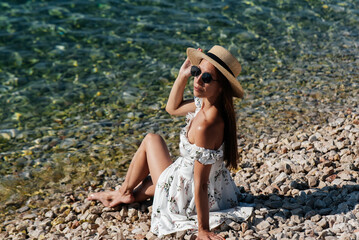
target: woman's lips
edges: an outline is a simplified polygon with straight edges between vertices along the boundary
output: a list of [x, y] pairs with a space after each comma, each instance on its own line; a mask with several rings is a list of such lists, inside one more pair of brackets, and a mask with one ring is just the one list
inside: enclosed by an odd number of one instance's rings
[[194, 86], [194, 90], [198, 92], [202, 92], [203, 90], [201, 88]]

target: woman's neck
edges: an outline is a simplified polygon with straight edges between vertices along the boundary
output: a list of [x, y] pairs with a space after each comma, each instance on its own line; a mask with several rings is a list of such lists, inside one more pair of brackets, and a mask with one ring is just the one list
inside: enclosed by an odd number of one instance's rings
[[219, 97], [215, 97], [217, 98], [202, 98], [202, 109], [205, 110], [206, 110], [214, 106], [214, 107], [219, 108], [220, 104], [220, 102]]

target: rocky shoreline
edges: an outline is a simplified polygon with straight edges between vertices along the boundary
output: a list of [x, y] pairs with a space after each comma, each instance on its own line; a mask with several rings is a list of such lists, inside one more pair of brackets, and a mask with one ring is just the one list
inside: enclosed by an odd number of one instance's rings
[[[278, 136], [263, 136], [253, 141], [240, 139], [241, 168], [233, 172], [234, 180], [243, 193], [243, 202], [255, 203], [255, 210], [252, 217], [247, 222], [239, 223], [228, 221], [224, 223], [215, 231], [227, 239], [359, 239], [359, 109], [339, 113], [329, 124], [317, 126]], [[8, 216], [0, 225], [0, 239], [145, 239], [158, 239], [150, 231], [151, 201], [112, 208], [104, 208], [101, 204], [85, 200], [88, 192], [114, 188], [124, 179], [114, 175], [107, 175], [105, 171], [99, 171], [97, 176], [90, 176], [97, 181], [88, 181], [81, 187], [64, 192], [47, 191], [46, 197], [32, 196], [24, 207], [17, 209], [14, 215]], [[194, 234], [187, 232], [179, 232], [164, 239], [195, 239]]]

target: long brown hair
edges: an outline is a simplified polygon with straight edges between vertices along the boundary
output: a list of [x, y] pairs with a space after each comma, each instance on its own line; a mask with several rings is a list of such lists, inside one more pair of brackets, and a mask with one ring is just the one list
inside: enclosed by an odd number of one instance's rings
[[222, 112], [221, 110], [222, 117], [224, 121], [224, 158], [227, 167], [237, 168], [238, 160], [239, 156], [238, 152], [237, 133], [237, 129], [236, 118], [234, 109], [232, 89], [229, 82], [225, 76], [217, 69], [217, 73], [218, 79], [222, 87], [221, 102], [221, 106]]

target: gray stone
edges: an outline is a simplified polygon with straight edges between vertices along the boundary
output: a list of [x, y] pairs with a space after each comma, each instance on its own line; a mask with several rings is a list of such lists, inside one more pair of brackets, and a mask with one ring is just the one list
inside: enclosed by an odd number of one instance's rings
[[66, 216], [65, 221], [66, 222], [68, 222], [73, 221], [77, 219], [77, 216], [72, 212], [71, 212]]
[[22, 213], [28, 211], [30, 208], [27, 206], [26, 206], [19, 208], [17, 211], [17, 212]]
[[264, 204], [269, 207], [275, 209], [282, 207], [282, 201], [276, 201], [266, 200]]
[[120, 215], [123, 217], [127, 217], [128, 215], [128, 210], [126, 206], [124, 207], [120, 210]]
[[302, 206], [297, 203], [292, 203], [288, 201], [285, 201], [282, 206], [282, 208], [292, 210], [298, 208], [299, 208], [301, 207]]
[[315, 176], [307, 176], [308, 183], [309, 187], [314, 187], [316, 186], [318, 182], [318, 178]]
[[312, 218], [311, 216], [311, 221], [314, 222], [319, 222], [317, 221], [321, 220], [321, 216], [318, 214], [314, 215]]
[[329, 225], [326, 219], [324, 218], [322, 218], [318, 223], [317, 221], [317, 225], [324, 229], [328, 227]]
[[301, 147], [301, 142], [296, 142], [292, 144], [291, 147], [293, 150], [299, 150]]
[[329, 123], [330, 126], [335, 127], [341, 126], [345, 121], [345, 118], [338, 118], [333, 121], [334, 122]]
[[89, 214], [86, 219], [88, 221], [91, 223], [94, 223], [96, 220], [98, 216], [94, 214]]
[[27, 214], [23, 216], [23, 220], [32, 219], [34, 219], [38, 216], [36, 214], [30, 213], [32, 214]]
[[323, 231], [319, 234], [318, 239], [332, 240], [336, 239], [335, 240], [338, 238], [334, 237], [334, 234], [329, 230], [327, 229]]
[[85, 221], [88, 216], [89, 216], [90, 212], [87, 210], [85, 213], [78, 215], [79, 220], [81, 221]]
[[285, 172], [287, 174], [291, 174], [292, 172], [291, 166], [287, 163], [282, 163], [278, 166], [280, 167], [278, 168], [280, 172]]
[[330, 196], [326, 196], [323, 200], [323, 202], [324, 202], [326, 206], [330, 206], [333, 202], [331, 197]]
[[327, 207], [329, 208], [324, 208], [320, 209], [318, 213], [322, 215], [327, 215], [332, 212], [332, 208]]
[[16, 231], [20, 232], [26, 230], [28, 226], [26, 223], [22, 222], [21, 222], [16, 226], [15, 230], [16, 228]]
[[[175, 235], [175, 239], [184, 239], [185, 235], [186, 235], [186, 231], [178, 231], [180, 232], [176, 232]], [[147, 239], [147, 234], [146, 237]]]
[[[155, 236], [152, 232], [148, 232], [146, 235], [146, 239], [149, 240], [153, 240], [157, 239], [156, 234]], [[179, 237], [178, 239], [180, 239]]]
[[341, 213], [344, 213], [348, 211], [348, 204], [345, 202], [341, 203], [338, 205], [337, 211]]
[[306, 219], [310, 219], [314, 216], [316, 215], [316, 211], [311, 210], [307, 212], [306, 213], [304, 217]]
[[296, 215], [292, 215], [290, 218], [290, 221], [294, 223], [296, 223], [291, 226], [294, 226], [295, 224], [300, 224], [302, 222], [302, 218], [300, 216]]
[[303, 214], [303, 209], [301, 208], [298, 208], [291, 210], [291, 213], [294, 215], [302, 216]]
[[135, 234], [142, 234], [144, 231], [140, 228], [136, 228], [132, 230], [132, 233]]
[[85, 204], [82, 205], [79, 209], [81, 213], [85, 213], [89, 208], [91, 205], [91, 201], [86, 201]]
[[345, 143], [341, 141], [336, 141], [334, 142], [336, 146], [339, 150], [341, 150], [345, 147]]
[[270, 223], [268, 221], [265, 220], [261, 221], [258, 225], [257, 223], [256, 228], [260, 230], [264, 230], [269, 229], [270, 225]]
[[3, 129], [1, 130], [0, 131], [0, 137], [1, 137], [7, 140], [11, 140], [11, 139], [16, 137], [18, 135], [19, 131], [16, 129]]
[[149, 226], [145, 223], [141, 222], [140, 224], [139, 222], [139, 226], [143, 231], [144, 232], [148, 232], [150, 230]]
[[288, 177], [289, 176], [285, 173], [283, 172], [279, 174], [275, 180], [274, 183], [278, 184], [284, 182]]
[[28, 235], [32, 238], [38, 239], [41, 235], [44, 235], [44, 232], [41, 230], [35, 229], [37, 230], [29, 231]]
[[301, 143], [301, 147], [304, 148], [309, 149], [313, 147], [313, 144], [309, 141], [305, 141]]
[[340, 172], [336, 175], [339, 177], [343, 180], [347, 180], [348, 181], [352, 180], [352, 175], [347, 171], [344, 171]]
[[93, 214], [99, 215], [103, 212], [102, 209], [104, 208], [96, 206], [91, 208], [90, 209], [90, 213]]
[[340, 186], [343, 182], [343, 180], [341, 179], [337, 179], [339, 178], [335, 179], [330, 183], [333, 185]]
[[234, 221], [228, 220], [227, 219], [226, 223], [230, 228], [237, 231], [241, 231], [241, 224]]
[[51, 225], [52, 219], [43, 219], [45, 220], [41, 221], [40, 226], [43, 226], [45, 230], [49, 227], [51, 227]]
[[229, 236], [231, 237], [226, 238], [226, 240], [237, 240], [237, 238], [233, 236]]
[[314, 146], [315, 150], [316, 150], [323, 153], [327, 153], [329, 150], [325, 144], [325, 143], [317, 141], [318, 142], [314, 142]]
[[68, 149], [72, 147], [75, 147], [78, 143], [78, 141], [76, 139], [72, 138], [67, 138], [63, 140], [59, 146], [62, 149]]
[[355, 234], [351, 233], [342, 233], [344, 234], [340, 235], [339, 240], [344, 240], [359, 239], [357, 238], [356, 238]]
[[50, 210], [45, 213], [45, 217], [50, 218], [54, 218], [55, 216], [55, 215], [53, 211]]
[[318, 133], [311, 135], [308, 139], [308, 141], [312, 143], [318, 141], [319, 138], [321, 138], [321, 135]]

